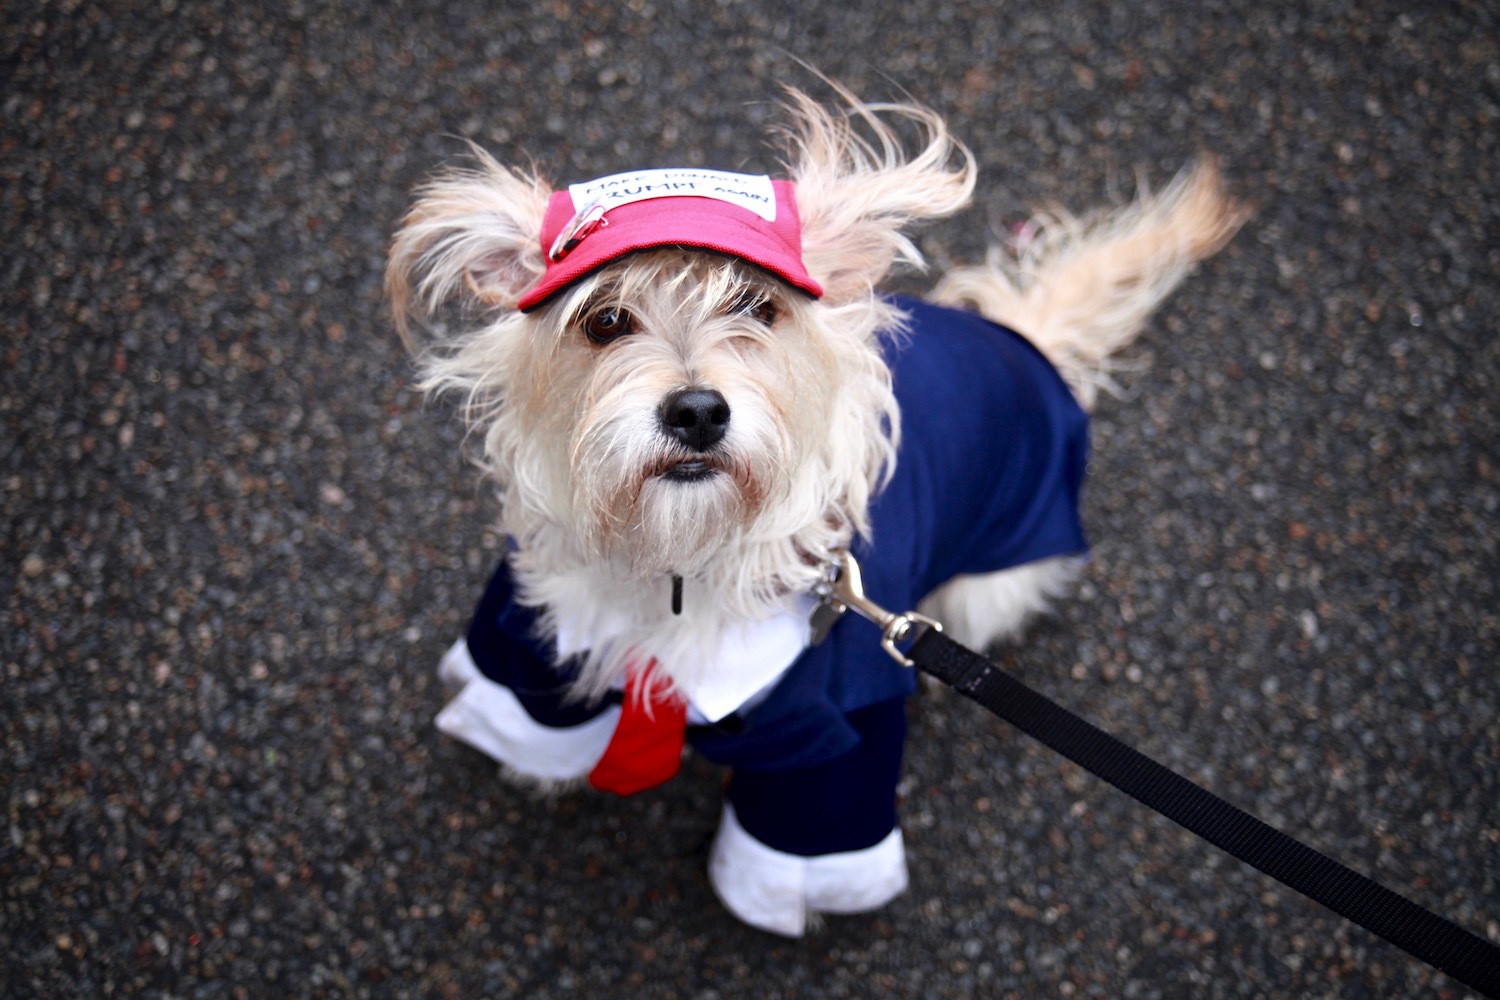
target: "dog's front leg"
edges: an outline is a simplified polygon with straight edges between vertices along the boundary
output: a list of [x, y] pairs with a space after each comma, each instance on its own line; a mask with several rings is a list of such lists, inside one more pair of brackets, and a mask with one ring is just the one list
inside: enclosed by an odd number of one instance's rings
[[763, 930], [792, 937], [802, 936], [821, 913], [846, 914], [875, 910], [902, 894], [908, 883], [903, 840], [897, 818], [896, 792], [906, 729], [904, 701], [895, 699], [849, 713], [846, 718], [859, 736], [858, 746], [837, 758], [805, 768], [782, 770], [735, 769], [730, 784], [722, 822], [711, 853], [709, 877], [722, 902], [740, 919]]
[[444, 657], [439, 668], [440, 679], [455, 695], [434, 720], [439, 730], [478, 749], [501, 764], [503, 774], [515, 783], [547, 791], [559, 791], [584, 781], [600, 760], [617, 726], [621, 708], [607, 705], [595, 715], [570, 725], [547, 725], [532, 716], [512, 690], [486, 677], [476, 666], [466, 640], [459, 640]]
[[550, 792], [582, 782], [602, 758], [622, 715], [619, 705], [573, 697], [571, 679], [554, 665], [550, 647], [537, 639], [535, 613], [517, 602], [508, 568], [503, 562], [492, 576], [464, 638], [454, 644], [441, 661], [438, 675], [453, 697], [435, 719], [439, 730], [472, 746], [499, 762], [507, 778]]

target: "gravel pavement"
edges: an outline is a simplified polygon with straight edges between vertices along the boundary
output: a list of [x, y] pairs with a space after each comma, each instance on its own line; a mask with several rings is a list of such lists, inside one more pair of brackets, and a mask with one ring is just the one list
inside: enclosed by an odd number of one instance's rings
[[921, 234], [933, 261], [972, 260], [1031, 203], [1087, 205], [1163, 180], [1199, 149], [1212, 150], [1259, 214], [1159, 315], [1117, 397], [1100, 406], [1086, 522], [1097, 549], [1080, 596], [1036, 631], [1015, 664], [1029, 682], [1254, 813], [1482, 935], [1500, 941], [1500, 431], [1500, 29], [1494, 4], [1082, 2], [827, 5], [779, 2], [256, 4], [116, 1], [0, 4], [0, 352], [0, 995], [8, 997], [1465, 997], [1462, 987], [1151, 814], [960, 700], [935, 691], [917, 700], [904, 788], [913, 888], [880, 914], [831, 920], [817, 937], [787, 942], [740, 926], [716, 904], [703, 872], [721, 778], [698, 759], [670, 786], [624, 801], [584, 795], [539, 802], [500, 783], [486, 759], [437, 735], [435, 660], [464, 624], [497, 551], [491, 497], [466, 463], [452, 407], [423, 403], [380, 300], [384, 249], [415, 184], [473, 140], [566, 181], [635, 166], [690, 164], [762, 169], [779, 80], [817, 88], [800, 57], [872, 99], [911, 95], [942, 111], [980, 160], [982, 209]]

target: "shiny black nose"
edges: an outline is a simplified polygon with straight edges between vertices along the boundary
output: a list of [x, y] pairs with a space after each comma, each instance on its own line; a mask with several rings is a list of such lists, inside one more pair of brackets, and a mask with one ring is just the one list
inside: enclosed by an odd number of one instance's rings
[[687, 388], [674, 391], [664, 398], [659, 411], [660, 422], [665, 433], [688, 448], [700, 452], [709, 450], [725, 436], [730, 419], [730, 407], [722, 394], [713, 389]]

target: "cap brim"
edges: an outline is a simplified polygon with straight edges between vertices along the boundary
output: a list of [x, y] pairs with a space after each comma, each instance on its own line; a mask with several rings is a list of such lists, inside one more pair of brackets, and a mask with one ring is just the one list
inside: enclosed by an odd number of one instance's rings
[[[771, 224], [750, 211], [708, 198], [686, 197], [653, 199], [619, 206], [606, 213], [603, 224], [589, 233], [559, 261], [549, 261], [544, 277], [516, 304], [521, 311], [535, 310], [576, 282], [623, 256], [654, 248], [681, 247], [710, 251], [749, 262], [814, 297], [822, 296], [823, 290], [804, 267], [800, 252], [800, 226], [788, 183], [778, 181], [778, 220]], [[560, 191], [549, 206], [543, 234], [544, 252], [575, 213], [571, 197]]]

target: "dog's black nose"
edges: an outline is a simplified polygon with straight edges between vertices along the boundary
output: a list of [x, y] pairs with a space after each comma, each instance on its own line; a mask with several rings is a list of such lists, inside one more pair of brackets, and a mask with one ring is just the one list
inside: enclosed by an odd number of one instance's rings
[[700, 452], [709, 450], [725, 436], [730, 419], [730, 407], [721, 393], [713, 389], [687, 388], [674, 391], [664, 398], [659, 411], [660, 422], [666, 434], [692, 450]]

